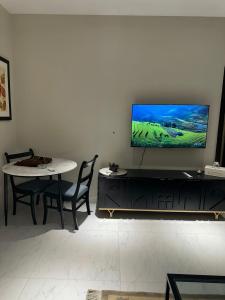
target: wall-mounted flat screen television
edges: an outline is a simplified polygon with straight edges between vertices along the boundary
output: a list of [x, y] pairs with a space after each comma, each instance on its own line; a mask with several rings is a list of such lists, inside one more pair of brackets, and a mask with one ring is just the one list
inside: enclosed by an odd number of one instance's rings
[[201, 105], [165, 104], [132, 104], [132, 127], [131, 146], [134, 147], [167, 148], [205, 148], [206, 146], [208, 125], [209, 107], [208, 105]]

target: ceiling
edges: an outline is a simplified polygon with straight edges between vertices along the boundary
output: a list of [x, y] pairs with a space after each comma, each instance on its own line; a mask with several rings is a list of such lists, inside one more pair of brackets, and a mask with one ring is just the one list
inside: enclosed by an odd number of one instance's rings
[[194, 16], [217, 17], [225, 17], [225, 0], [0, 0], [0, 4], [9, 12], [13, 14], [57, 14], [66, 15], [64, 14], [73, 15], [130, 15], [153, 16]]

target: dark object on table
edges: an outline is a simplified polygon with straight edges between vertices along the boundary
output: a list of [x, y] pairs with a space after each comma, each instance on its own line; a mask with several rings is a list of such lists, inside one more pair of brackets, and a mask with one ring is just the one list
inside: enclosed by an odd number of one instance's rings
[[[33, 223], [35, 226], [37, 223], [35, 213], [35, 199], [37, 204], [38, 203], [40, 198], [40, 194], [51, 184], [51, 178], [50, 176], [50, 180], [43, 180], [38, 178], [21, 183], [17, 184], [13, 176], [10, 175], [10, 179], [13, 193], [13, 215], [16, 215], [17, 203], [25, 204], [26, 205], [30, 206]], [[24, 157], [28, 157], [30, 158], [23, 160], [26, 161], [31, 160], [36, 157], [36, 158], [39, 156], [34, 156], [33, 150], [29, 149], [28, 151], [21, 153], [17, 153], [11, 154], [5, 153], [5, 155], [7, 163], [9, 163], [14, 160], [17, 159], [26, 158]], [[6, 184], [7, 175], [5, 175], [5, 189], [6, 191], [6, 187], [7, 183]], [[7, 219], [5, 222], [7, 226]], [[16, 165], [20, 165], [22, 164], [18, 164]], [[24, 200], [22, 199], [27, 198]]]
[[33, 156], [33, 157], [16, 162], [15, 165], [20, 166], [33, 167], [37, 167], [39, 165], [43, 164], [47, 164], [51, 162], [52, 162], [52, 158], [47, 157]]
[[120, 166], [114, 163], [109, 163], [109, 170], [113, 172], [117, 172], [119, 167]]
[[[77, 182], [75, 183], [63, 180], [61, 182], [61, 186], [60, 190], [58, 181], [53, 180], [53, 184], [47, 188], [44, 192], [44, 198], [43, 196], [44, 204], [44, 211], [43, 224], [46, 224], [48, 212], [48, 208], [55, 209], [59, 211], [61, 209], [72, 212], [73, 219], [74, 223], [74, 229], [78, 230], [78, 225], [76, 215], [76, 211], [84, 204], [86, 204], [87, 212], [89, 216], [91, 212], [90, 210], [89, 197], [89, 191], [91, 184], [94, 170], [94, 166], [98, 156], [97, 154], [89, 161], [83, 161], [80, 168]], [[71, 202], [71, 209], [66, 208], [64, 206], [60, 208], [61, 204], [59, 203], [60, 195], [61, 193], [62, 197], [62, 202]]]

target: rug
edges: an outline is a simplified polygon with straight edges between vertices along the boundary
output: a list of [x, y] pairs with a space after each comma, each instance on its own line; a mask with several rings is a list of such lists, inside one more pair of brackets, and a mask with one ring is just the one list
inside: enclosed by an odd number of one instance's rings
[[162, 294], [153, 293], [137, 292], [130, 292], [110, 291], [103, 291], [89, 290], [87, 294], [87, 296], [86, 300], [163, 300], [164, 298]]
[[[86, 300], [164, 300], [165, 296], [162, 294], [153, 293], [137, 292], [130, 292], [110, 291], [104, 291], [88, 290], [87, 296]], [[207, 300], [205, 299], [212, 300], [223, 300], [225, 299], [224, 295], [192, 295], [188, 294], [190, 295], [182, 295], [182, 299], [187, 300]]]

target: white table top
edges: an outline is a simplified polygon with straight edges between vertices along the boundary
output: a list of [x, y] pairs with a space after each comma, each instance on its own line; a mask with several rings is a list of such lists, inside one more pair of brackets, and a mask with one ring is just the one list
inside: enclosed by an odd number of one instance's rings
[[16, 166], [14, 162], [4, 165], [2, 168], [3, 173], [10, 175], [22, 177], [38, 177], [54, 175], [65, 173], [70, 171], [76, 168], [77, 167], [77, 163], [71, 160], [64, 159], [58, 158], [53, 158], [51, 163], [44, 165], [43, 165], [36, 167], [32, 167]]

